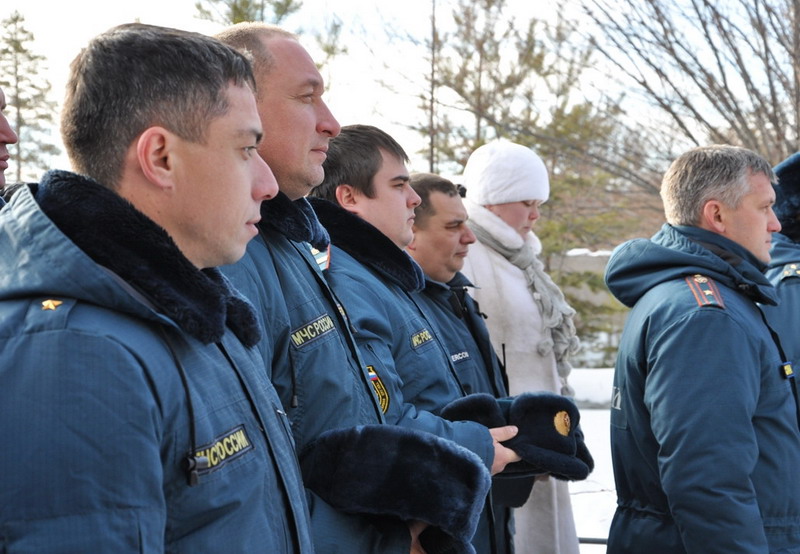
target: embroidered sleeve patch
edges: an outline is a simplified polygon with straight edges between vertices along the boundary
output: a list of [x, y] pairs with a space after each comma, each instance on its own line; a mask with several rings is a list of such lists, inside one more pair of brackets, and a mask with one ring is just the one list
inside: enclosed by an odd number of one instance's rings
[[708, 306], [712, 306], [722, 308], [726, 308], [723, 299], [715, 282], [711, 279], [702, 275], [697, 274], [692, 276], [686, 276], [685, 280], [699, 306], [703, 307]]
[[301, 348], [322, 337], [331, 332], [335, 331], [335, 325], [332, 318], [326, 313], [313, 320], [291, 331], [291, 337], [294, 347]]
[[616, 386], [613, 386], [612, 390], [611, 409], [616, 410], [622, 410], [622, 393], [621, 389]]
[[369, 378], [379, 403], [381, 409], [384, 414], [387, 413], [390, 403], [390, 398], [387, 390], [385, 386], [375, 370], [374, 366], [368, 365], [367, 368]]

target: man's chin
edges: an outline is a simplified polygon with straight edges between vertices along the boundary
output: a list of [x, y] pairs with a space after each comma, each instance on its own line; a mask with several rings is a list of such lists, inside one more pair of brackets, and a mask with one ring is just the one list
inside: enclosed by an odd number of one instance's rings
[[291, 200], [294, 201], [306, 196], [318, 185], [309, 185], [307, 179], [300, 182], [289, 183], [285, 180], [282, 182], [279, 178], [278, 180], [279, 190]]

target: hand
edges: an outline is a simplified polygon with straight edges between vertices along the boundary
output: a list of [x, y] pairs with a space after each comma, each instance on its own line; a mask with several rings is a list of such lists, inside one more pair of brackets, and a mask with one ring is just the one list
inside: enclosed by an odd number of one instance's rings
[[429, 524], [421, 521], [410, 521], [408, 524], [412, 539], [411, 544], [410, 554], [427, 554], [420, 544], [419, 536]]
[[506, 441], [517, 435], [519, 429], [515, 426], [506, 426], [489, 429], [494, 442], [494, 446], [495, 454], [491, 469], [491, 474], [495, 475], [503, 471], [509, 463], [520, 461], [521, 457], [517, 453], [501, 444], [501, 442]]

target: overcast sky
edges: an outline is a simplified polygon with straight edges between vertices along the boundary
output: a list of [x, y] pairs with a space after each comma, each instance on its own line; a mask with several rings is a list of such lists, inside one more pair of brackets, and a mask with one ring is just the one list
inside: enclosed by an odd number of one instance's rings
[[[425, 148], [425, 140], [407, 126], [423, 124], [424, 114], [418, 107], [417, 95], [423, 90], [426, 67], [423, 52], [396, 37], [411, 35], [420, 41], [429, 35], [431, 0], [403, 0], [399, 2], [375, 2], [371, 0], [303, 0], [303, 8], [283, 24], [289, 30], [301, 33], [301, 40], [315, 58], [320, 59], [312, 33], [321, 29], [336, 15], [343, 23], [342, 41], [349, 50], [322, 71], [328, 85], [327, 101], [341, 125], [364, 123], [379, 126], [392, 135], [404, 146], [411, 158], [410, 170], [427, 171], [425, 157], [417, 152]], [[220, 25], [196, 18], [195, 0], [137, 0], [133, 1], [83, 0], [0, 0], [0, 19], [6, 19], [15, 9], [24, 15], [26, 28], [35, 35], [34, 51], [46, 57], [47, 76], [53, 88], [52, 99], [60, 103], [65, 86], [69, 64], [82, 47], [94, 36], [118, 24], [138, 21], [212, 34], [221, 29]], [[531, 17], [534, 11], [541, 16], [544, 9], [539, 1], [507, 0], [509, 10], [516, 18]], [[451, 24], [450, 13], [455, 0], [437, 0], [437, 24], [444, 28]], [[59, 168], [68, 168], [64, 154], [52, 163]], [[60, 138], [55, 131], [52, 141], [61, 146]], [[390, 89], [382, 85], [390, 82]]]
[[[303, 32], [300, 38], [313, 55], [317, 54], [312, 32], [322, 28], [334, 14], [344, 22], [343, 40], [349, 50], [322, 73], [330, 85], [326, 98], [341, 124], [367, 123], [379, 126], [397, 138], [411, 154], [425, 145], [419, 135], [407, 129], [406, 125], [419, 122], [422, 116], [416, 108], [415, 94], [423, 84], [421, 54], [414, 53], [410, 46], [400, 47], [392, 42], [390, 34], [410, 33], [422, 38], [429, 29], [430, 0], [408, 0], [378, 4], [370, 0], [304, 0], [302, 10], [284, 23], [289, 30]], [[0, 18], [4, 19], [17, 9], [25, 18], [25, 26], [35, 37], [34, 50], [46, 57], [47, 76], [53, 88], [53, 100], [60, 102], [63, 95], [69, 63], [91, 38], [115, 25], [133, 21], [174, 27], [211, 34], [219, 30], [222, 26], [195, 18], [195, 0], [138, 0], [131, 2], [88, 0], [0, 0]], [[420, 156], [412, 155], [411, 169], [426, 169]], [[377, 83], [378, 78], [385, 78], [400, 94], [389, 91]], [[52, 165], [66, 168], [66, 157], [62, 155]], [[53, 139], [60, 147], [60, 137], [55, 133]]]

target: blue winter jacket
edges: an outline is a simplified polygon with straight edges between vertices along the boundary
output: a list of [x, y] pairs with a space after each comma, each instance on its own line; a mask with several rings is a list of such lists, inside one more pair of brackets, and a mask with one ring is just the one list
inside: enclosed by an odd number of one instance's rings
[[[487, 393], [500, 399], [508, 396], [504, 371], [490, 341], [488, 330], [476, 303], [466, 290], [474, 285], [462, 274], [457, 272], [453, 279], [445, 284], [426, 277], [424, 290], [413, 294], [443, 343], [466, 394]], [[534, 477], [512, 478], [505, 476], [493, 479], [492, 490], [493, 510], [485, 510], [476, 535], [476, 540], [495, 535], [495, 552], [513, 552], [513, 520], [510, 506], [519, 506], [529, 497]], [[489, 551], [489, 544], [475, 544], [478, 550]]]
[[424, 275], [416, 262], [373, 226], [356, 216], [325, 200], [310, 198], [311, 202], [322, 224], [331, 234], [332, 245], [326, 277], [349, 314], [360, 350], [381, 390], [387, 422], [430, 432], [440, 437], [452, 440], [477, 454], [490, 469], [494, 456], [493, 442], [487, 428], [474, 422], [450, 422], [435, 415], [449, 402], [464, 395], [464, 389], [435, 330], [426, 318], [412, 293], [421, 289], [424, 283]]
[[[307, 447], [325, 431], [383, 422], [383, 415], [350, 331], [346, 312], [327, 284], [311, 251], [311, 243], [326, 250], [328, 237], [305, 198], [293, 201], [281, 193], [274, 199], [262, 204], [262, 220], [259, 226], [259, 236], [249, 243], [246, 254], [237, 264], [224, 267], [223, 271], [241, 293], [253, 302], [265, 333], [261, 342], [267, 362], [266, 368], [288, 414], [299, 452]], [[315, 495], [310, 494], [310, 510], [316, 552], [408, 553], [410, 546], [410, 534], [406, 523], [385, 521], [380, 528], [372, 524], [368, 518], [338, 513]]]
[[765, 274], [769, 281], [774, 285], [778, 295], [778, 306], [763, 306], [769, 322], [779, 335], [783, 349], [788, 361], [792, 363], [796, 372], [800, 365], [800, 318], [800, 245], [785, 235], [774, 232], [771, 250], [771, 259]]
[[[0, 214], [0, 433], [6, 446], [0, 460], [0, 539], [3, 552], [313, 552], [305, 500], [286, 417], [253, 346], [259, 334], [252, 307], [235, 294], [217, 270], [198, 271], [180, 252], [165, 232], [107, 188], [68, 172], [49, 172], [40, 186], [20, 189]], [[193, 451], [209, 463], [198, 469], [196, 486], [189, 485], [186, 462]]]
[[[446, 404], [465, 395], [464, 387], [436, 329], [427, 318], [415, 293], [424, 286], [424, 275], [415, 261], [373, 226], [356, 216], [325, 200], [310, 198], [311, 202], [323, 226], [330, 232], [332, 243], [326, 277], [350, 316], [356, 340], [379, 391], [387, 422], [413, 429], [430, 432], [440, 437], [452, 440], [477, 454], [490, 469], [494, 456], [493, 440], [486, 427], [471, 421], [450, 422], [437, 415]], [[478, 552], [490, 552], [490, 534], [485, 515], [472, 542]]]
[[466, 290], [474, 286], [462, 273], [456, 273], [455, 277], [445, 284], [426, 277], [424, 290], [416, 294], [419, 301], [429, 318], [439, 330], [451, 361], [467, 394], [479, 392], [491, 394], [498, 398], [508, 396], [503, 369], [491, 344], [488, 331], [476, 303]]
[[626, 305], [632, 307], [621, 338], [615, 374], [611, 420], [611, 440], [618, 505], [610, 530], [608, 553], [638, 552], [657, 553], [697, 552], [710, 553], [800, 552], [800, 473], [796, 470], [800, 454], [800, 436], [795, 403], [788, 380], [783, 375], [780, 355], [756, 303], [774, 304], [777, 294], [761, 272], [763, 265], [741, 246], [717, 234], [697, 228], [665, 225], [652, 239], [630, 241], [616, 248], [605, 271], [609, 290]]
[[381, 423], [383, 418], [370, 381], [351, 334], [346, 313], [326, 282], [311, 249], [311, 241], [323, 249], [327, 249], [328, 237], [305, 198], [293, 202], [281, 192], [276, 199], [263, 203], [258, 237], [249, 243], [246, 255], [237, 264], [221, 268], [238, 290], [254, 303], [265, 330], [265, 338], [261, 343], [269, 345], [267, 355], [273, 382], [289, 415], [295, 439], [300, 450], [326, 430], [365, 424]]

